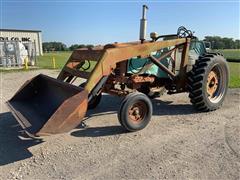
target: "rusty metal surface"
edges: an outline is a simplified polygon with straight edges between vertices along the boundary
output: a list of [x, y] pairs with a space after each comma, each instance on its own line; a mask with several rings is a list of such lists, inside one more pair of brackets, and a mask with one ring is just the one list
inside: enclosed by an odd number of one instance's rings
[[145, 118], [148, 111], [147, 105], [142, 101], [139, 101], [135, 103], [128, 109], [128, 115], [129, 119], [133, 122], [131, 123], [137, 124], [141, 123], [144, 119]]
[[42, 135], [59, 133], [66, 132], [77, 126], [84, 116], [87, 109], [88, 93], [81, 88], [80, 88], [41, 74], [35, 77], [21, 88], [7, 103], [10, 109], [22, 127], [31, 134], [36, 135]]
[[187, 78], [187, 76], [186, 71], [188, 62], [188, 58], [190, 43], [191, 39], [187, 37], [186, 42], [183, 47], [181, 62], [180, 66], [179, 79], [177, 82], [177, 89], [184, 91], [186, 89], [184, 89], [186, 84]]
[[116, 64], [119, 62], [124, 61], [130, 58], [138, 56], [149, 56], [151, 52], [153, 52], [165, 47], [175, 46], [186, 43], [187, 42], [187, 38], [179, 38], [179, 39], [163, 41], [155, 42], [148, 42], [141, 44], [133, 44], [135, 45], [130, 44], [129, 46], [117, 48], [110, 48], [106, 50], [101, 59], [97, 64], [94, 69], [89, 78], [85, 87], [88, 92], [91, 92], [95, 85], [100, 79], [103, 76], [107, 76], [116, 68]]
[[[108, 44], [104, 46], [99, 46], [95, 48], [83, 49], [79, 49], [75, 50], [60, 73], [58, 77], [59, 80], [70, 82], [74, 76], [82, 78], [88, 79], [87, 83], [85, 87], [86, 90], [89, 94], [95, 86], [103, 76], [109, 76], [117, 67], [117, 63], [121, 66], [119, 69], [119, 76], [114, 78], [125, 80], [124, 78], [126, 71], [126, 60], [127, 60], [133, 57], [149, 57], [152, 52], [168, 47], [176, 47], [171, 50], [165, 54], [164, 54], [162, 58], [166, 57], [174, 51], [178, 46], [182, 46], [186, 47], [190, 46], [186, 43], [191, 40], [187, 38], [177, 38], [177, 39], [162, 41], [153, 42], [151, 41], [145, 41], [144, 43], [138, 42], [120, 43]], [[85, 60], [98, 61], [92, 72], [83, 71], [76, 68], [77, 66]], [[185, 67], [187, 60], [187, 53], [184, 53], [183, 57], [184, 61], [182, 67]]]
[[145, 76], [133, 75], [131, 78], [131, 80], [135, 83], [141, 83], [148, 82], [153, 83], [155, 81], [155, 77], [151, 76]]
[[165, 72], [168, 74], [173, 78], [175, 78], [175, 74], [165, 66], [164, 65], [160, 63], [158, 59], [152, 56], [150, 56], [150, 60], [156, 65], [160, 68]]
[[[177, 45], [176, 47], [175, 47], [161, 55], [158, 59], [157, 57], [157, 61], [159, 62], [169, 56], [172, 56], [170, 55], [174, 52], [175, 53], [178, 47]], [[153, 64], [154, 63], [150, 63], [148, 64], [144, 67], [142, 69], [139, 73], [140, 75], [143, 71], [144, 72], [150, 68], [151, 68], [151, 67]], [[172, 57], [173, 61], [174, 62], [176, 58], [174, 57]]]
[[[126, 70], [127, 60], [134, 57], [150, 57], [151, 52], [154, 52], [167, 47], [173, 47], [173, 48], [161, 56], [158, 61], [170, 55], [180, 47], [184, 47], [183, 49], [180, 76], [183, 77], [178, 83], [178, 89], [184, 89], [185, 81], [186, 66], [188, 59], [188, 53], [190, 38], [177, 38], [172, 40], [159, 41], [155, 42], [149, 41], [145, 41], [144, 43], [138, 42], [120, 43], [108, 44], [104, 46], [99, 46], [95, 48], [89, 48], [79, 49], [75, 50], [67, 62], [65, 66], [62, 70], [58, 77], [59, 80], [70, 82], [75, 76], [87, 79], [87, 83], [85, 87], [86, 90], [89, 94], [95, 86], [103, 76], [109, 76], [112, 72], [117, 73], [114, 75], [115, 81], [126, 83], [129, 79], [125, 77]], [[97, 61], [97, 64], [91, 72], [83, 71], [76, 68], [80, 64], [86, 60]], [[171, 77], [175, 77], [174, 73], [162, 67]], [[173, 60], [173, 69], [175, 64]]]
[[36, 135], [41, 136], [45, 135], [62, 133], [67, 132], [78, 126], [83, 119], [86, 113], [88, 105], [88, 94], [84, 89], [83, 91], [71, 97], [64, 101], [61, 105], [56, 111], [50, 118], [45, 125], [41, 128], [39, 132], [36, 133]]
[[219, 78], [217, 72], [216, 73], [213, 69], [212, 72], [211, 70], [207, 78], [207, 92], [211, 99], [214, 95], [214, 94], [216, 91], [218, 87], [219, 80], [218, 80]]

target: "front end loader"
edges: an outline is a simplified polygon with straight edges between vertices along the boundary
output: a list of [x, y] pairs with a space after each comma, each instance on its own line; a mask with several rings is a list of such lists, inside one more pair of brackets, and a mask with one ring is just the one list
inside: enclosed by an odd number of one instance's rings
[[[159, 96], [166, 91], [170, 94], [185, 92], [189, 92], [190, 100], [197, 110], [204, 111], [211, 111], [220, 107], [227, 92], [229, 73], [226, 61], [222, 55], [218, 53], [208, 53], [202, 41], [198, 41], [191, 31], [183, 27], [179, 28], [176, 34], [162, 35], [160, 36], [154, 32], [150, 34], [152, 40], [146, 40], [146, 16], [147, 6], [144, 5], [140, 28], [140, 41], [124, 43], [116, 43], [90, 48], [75, 49], [56, 79], [41, 74], [26, 82], [7, 103], [11, 111], [25, 131], [31, 136], [42, 136], [67, 132], [79, 125], [82, 121], [88, 109], [96, 108], [101, 99], [102, 93], [124, 97], [120, 106], [118, 114], [118, 118], [121, 125], [128, 131], [135, 131], [140, 130], [147, 126], [152, 116], [152, 106], [151, 99]], [[79, 79], [87, 79], [84, 83], [77, 83]]]

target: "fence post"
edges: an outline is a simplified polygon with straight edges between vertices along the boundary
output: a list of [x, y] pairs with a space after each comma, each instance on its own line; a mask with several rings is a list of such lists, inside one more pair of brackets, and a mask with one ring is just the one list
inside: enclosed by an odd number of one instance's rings
[[56, 68], [55, 57], [53, 57], [52, 60], [53, 69], [55, 69]]
[[25, 70], [28, 70], [28, 58], [27, 56], [24, 60]]

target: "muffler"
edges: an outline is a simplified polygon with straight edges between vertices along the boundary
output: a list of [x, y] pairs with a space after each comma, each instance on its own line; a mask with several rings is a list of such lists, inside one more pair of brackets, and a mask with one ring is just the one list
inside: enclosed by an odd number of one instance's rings
[[146, 13], [148, 9], [149, 8], [145, 5], [143, 5], [142, 14], [142, 19], [140, 21], [140, 37], [139, 37], [142, 43], [143, 43], [143, 40], [144, 42], [146, 38], [146, 34], [147, 24]]

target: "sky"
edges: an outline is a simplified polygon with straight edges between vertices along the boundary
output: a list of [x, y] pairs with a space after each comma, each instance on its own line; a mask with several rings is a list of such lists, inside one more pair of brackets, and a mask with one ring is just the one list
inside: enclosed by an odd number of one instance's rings
[[232, 38], [236, 39], [240, 39], [240, 0], [206, 0], [202, 1], [198, 0], [175, 0], [129, 1], [119, 1], [102, 1], [60, 0], [56, 1], [50, 0], [27, 0], [23, 1], [19, 0], [0, 0], [0, 28], [5, 29], [23, 29], [42, 30], [43, 42], [52, 41], [59, 41], [68, 45], [75, 44], [103, 44], [117, 42], [135, 41], [139, 39], [139, 27], [142, 9], [142, 5], [145, 4], [150, 8], [147, 13], [148, 25], [147, 32], [149, 37], [150, 32], [158, 32], [159, 35], [176, 33], [178, 27], [183, 25], [188, 29], [195, 31], [195, 35], [201, 39], [208, 35], [213, 35]]

